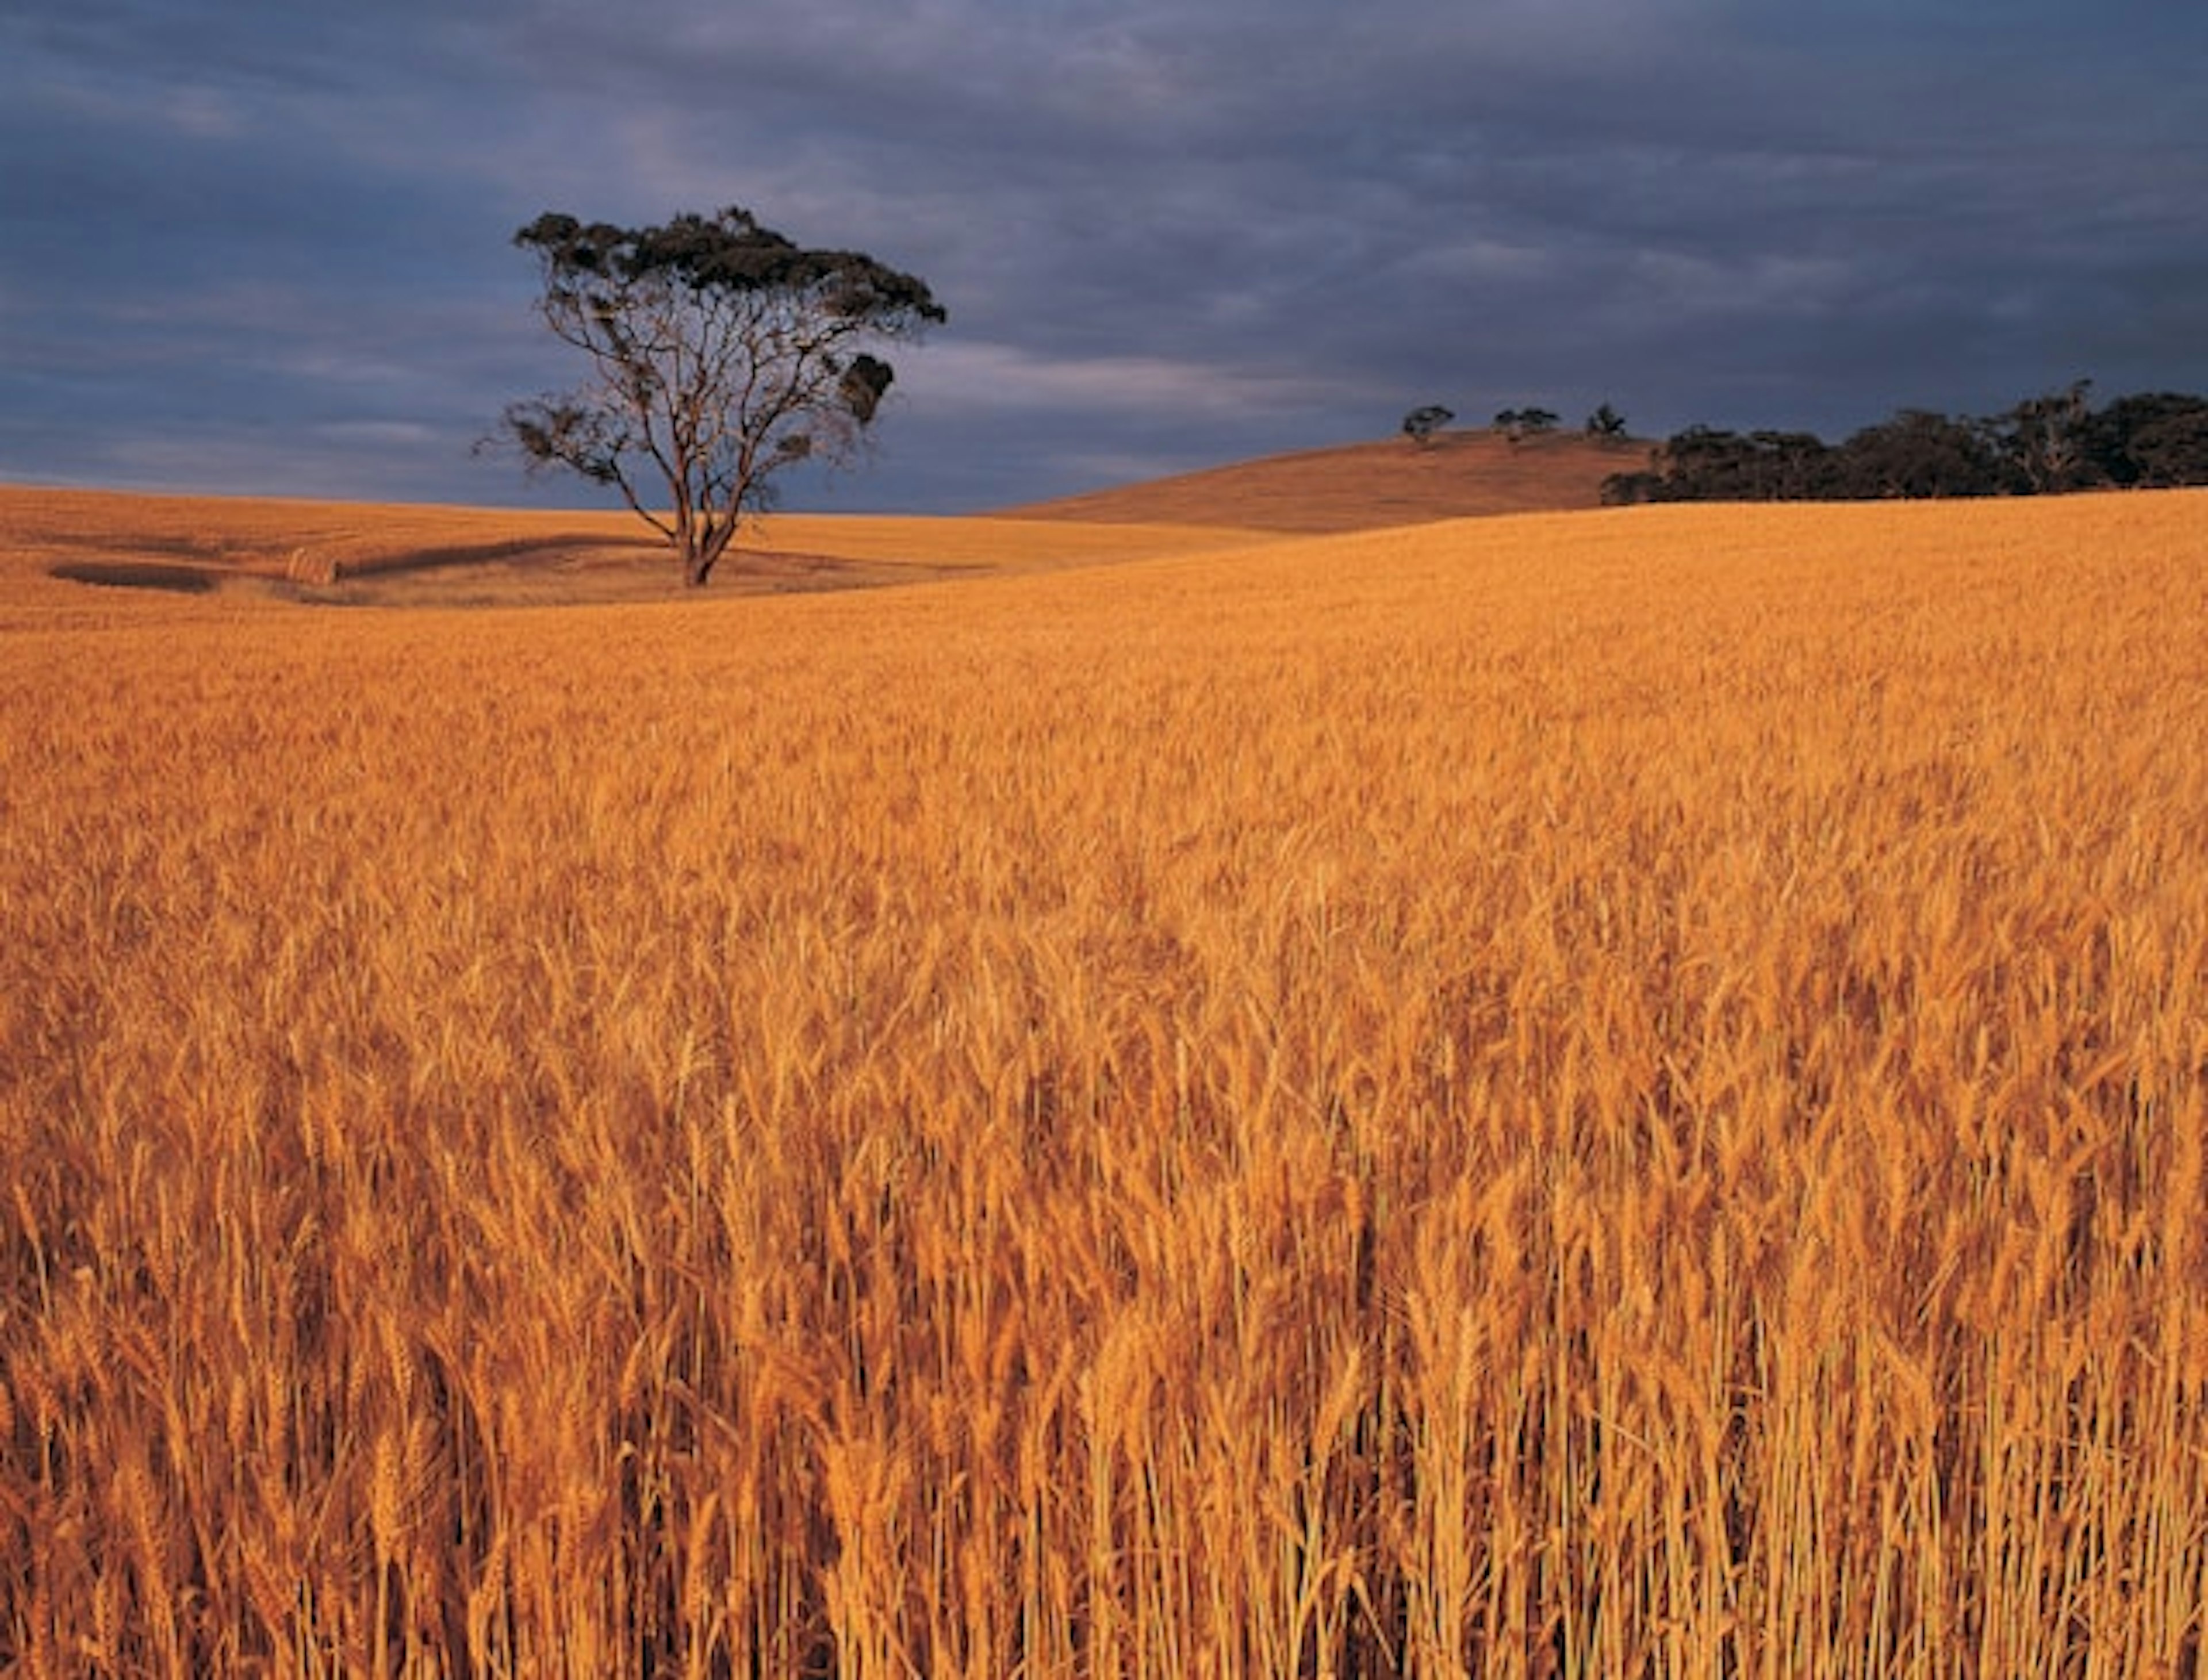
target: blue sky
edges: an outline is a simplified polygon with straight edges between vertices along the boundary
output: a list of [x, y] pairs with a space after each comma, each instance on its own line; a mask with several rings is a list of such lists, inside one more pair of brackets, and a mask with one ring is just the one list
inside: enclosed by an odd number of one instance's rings
[[878, 458], [860, 475], [791, 485], [792, 506], [961, 512], [1290, 448], [1389, 435], [1408, 408], [1438, 400], [1469, 420], [1534, 403], [1576, 418], [1607, 400], [1651, 435], [1692, 424], [1806, 427], [1835, 438], [1907, 405], [1977, 414], [2089, 376], [2100, 394], [2208, 387], [2208, 9], [2192, 0], [1966, 5], [1957, 0], [9, 0], [0, 13], [0, 480], [522, 505], [593, 498], [471, 451], [508, 400], [568, 383], [575, 371], [530, 313], [533, 269], [510, 235], [543, 209], [633, 224], [738, 203], [800, 241], [861, 249], [928, 279], [952, 318], [899, 363]]

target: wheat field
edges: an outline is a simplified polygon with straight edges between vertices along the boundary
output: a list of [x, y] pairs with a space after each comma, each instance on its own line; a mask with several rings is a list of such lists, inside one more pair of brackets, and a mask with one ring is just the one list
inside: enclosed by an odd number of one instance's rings
[[0, 1671], [30, 1676], [1833, 1677], [2195, 1676], [2208, 1560], [2208, 495], [2183, 492], [1965, 506], [1635, 509], [1230, 545], [1016, 577], [1030, 527], [912, 529], [972, 575], [896, 590], [529, 610], [331, 610], [237, 593], [105, 590], [0, 569]]

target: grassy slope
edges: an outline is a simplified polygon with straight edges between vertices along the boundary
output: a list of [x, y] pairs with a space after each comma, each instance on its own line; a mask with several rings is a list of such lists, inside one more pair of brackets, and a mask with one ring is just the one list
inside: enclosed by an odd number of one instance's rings
[[1569, 434], [1513, 443], [1491, 431], [1444, 432], [1422, 449], [1401, 438], [1289, 453], [1006, 510], [1024, 518], [1117, 522], [1157, 521], [1242, 526], [1282, 531], [1338, 532], [1481, 515], [1593, 508], [1605, 477], [1643, 465], [1647, 447], [1641, 443], [1602, 446]]
[[[172, 595], [219, 591], [345, 604], [525, 605], [664, 598], [677, 589], [664, 546], [627, 513], [509, 510], [266, 499], [171, 496], [0, 486], [0, 572], [34, 585], [60, 576], [64, 595], [81, 595], [84, 582], [126, 584]], [[879, 516], [777, 514], [759, 522], [716, 580], [717, 595], [807, 592], [995, 572], [1037, 571], [1246, 543], [1251, 534], [1205, 527], [955, 520]]]
[[[717, 594], [805, 592], [999, 572], [1040, 571], [1243, 544], [1257, 533], [1350, 531], [1473, 515], [1593, 507], [1602, 477], [1639, 464], [1638, 448], [1602, 448], [1568, 435], [1513, 446], [1489, 433], [1447, 434], [1425, 450], [1398, 440], [1302, 452], [966, 519], [787, 513], [763, 519], [715, 582]], [[671, 567], [656, 538], [630, 514], [140, 495], [0, 486], [0, 573], [123, 583], [177, 593], [223, 591], [349, 604], [495, 605], [655, 599], [674, 593]]]

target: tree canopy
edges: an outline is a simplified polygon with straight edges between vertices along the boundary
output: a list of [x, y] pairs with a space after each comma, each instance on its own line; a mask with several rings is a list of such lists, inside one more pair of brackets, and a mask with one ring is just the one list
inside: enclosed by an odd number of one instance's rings
[[554, 336], [585, 357], [587, 375], [576, 388], [511, 404], [501, 429], [532, 469], [561, 468], [614, 489], [675, 549], [687, 584], [703, 585], [748, 515], [770, 506], [777, 473], [801, 460], [850, 461], [875, 420], [895, 372], [873, 350], [948, 319], [925, 282], [861, 253], [801, 247], [736, 207], [710, 217], [684, 213], [663, 225], [630, 228], [549, 212], [518, 231], [513, 243], [536, 255], [543, 284], [537, 309]]
[[1621, 443], [1629, 436], [1626, 417], [1609, 402], [1605, 401], [1588, 415], [1584, 423], [1583, 431], [1590, 438], [1606, 443]]
[[2000, 414], [1975, 419], [1908, 409], [1833, 446], [1809, 433], [1764, 430], [1744, 433], [1697, 425], [1676, 434], [1659, 447], [1650, 471], [1616, 475], [1605, 484], [1605, 500], [1612, 503], [1680, 501], [1830, 500], [2031, 495], [2091, 489], [2208, 485], [2208, 399], [2165, 393], [2124, 397], [2096, 411], [2089, 399], [2090, 382], [2082, 382], [2024, 400]]
[[1420, 447], [1430, 443], [1435, 433], [1449, 423], [1455, 417], [1452, 410], [1437, 404], [1430, 404], [1412, 410], [1402, 420], [1401, 431]]
[[1539, 405], [1517, 409], [1505, 409], [1494, 416], [1494, 425], [1515, 444], [1532, 435], [1542, 435], [1555, 431], [1561, 417], [1554, 411]]

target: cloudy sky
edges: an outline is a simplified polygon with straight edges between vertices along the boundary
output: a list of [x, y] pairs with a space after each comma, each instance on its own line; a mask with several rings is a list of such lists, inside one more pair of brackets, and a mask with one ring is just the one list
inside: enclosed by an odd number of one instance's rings
[[1905, 405], [1981, 414], [2087, 376], [2103, 398], [2154, 388], [2208, 393], [2208, 6], [2197, 0], [6, 0], [0, 6], [0, 480], [489, 503], [590, 501], [470, 451], [509, 399], [569, 383], [575, 372], [531, 313], [534, 270], [510, 235], [543, 209], [633, 224], [740, 203], [801, 242], [861, 249], [929, 280], [951, 321], [903, 356], [879, 459], [861, 475], [792, 487], [794, 506], [958, 512], [1290, 448], [1383, 436], [1429, 400], [1472, 419], [1535, 403], [1576, 420], [1606, 399], [1647, 435], [1693, 423], [1802, 426], [1835, 438]]

